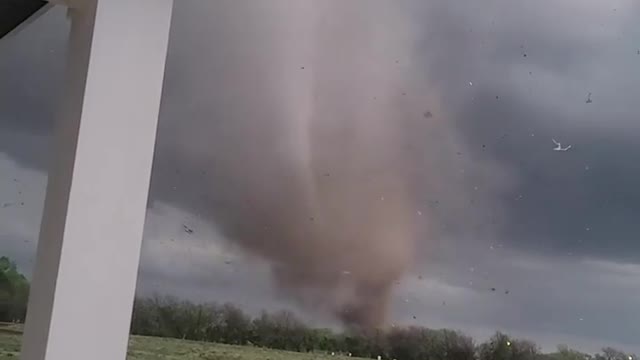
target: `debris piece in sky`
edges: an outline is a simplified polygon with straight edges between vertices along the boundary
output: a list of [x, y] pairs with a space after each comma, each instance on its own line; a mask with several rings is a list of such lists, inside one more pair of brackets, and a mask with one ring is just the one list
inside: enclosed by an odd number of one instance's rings
[[421, 275], [419, 275], [418, 278], [419, 280], [423, 280], [423, 276]]
[[470, 84], [468, 85], [473, 86], [473, 83], [471, 82], [468, 83]]
[[592, 93], [590, 92], [589, 91], [588, 96], [586, 102], [587, 104], [592, 103], [592, 99], [591, 98]]
[[573, 145], [569, 145], [563, 148], [561, 144], [554, 139], [552, 139], [553, 143], [557, 146], [552, 150], [557, 151], [568, 151], [572, 146]]
[[193, 229], [192, 229], [186, 225], [184, 224], [183, 223], [183, 228], [186, 233], [191, 234], [193, 233]]
[[423, 115], [424, 117], [428, 119], [429, 118], [433, 117], [433, 115], [430, 111], [426, 111]]
[[225, 264], [229, 265], [233, 262], [232, 261], [227, 259], [227, 260], [224, 261]]
[[418, 318], [414, 315], [413, 314], [413, 319], [415, 320]]
[[495, 286], [494, 288], [493, 286], [490, 290], [493, 292], [497, 291], [496, 290]]
[[6, 202], [8, 203], [2, 203], [2, 207], [1, 205], [2, 208], [6, 208], [10, 206], [14, 205], [14, 203], [12, 203]]
[[351, 273], [351, 272], [347, 270], [343, 270], [342, 273], [344, 275], [350, 275]]
[[422, 214], [422, 212], [418, 210], [417, 213], [417, 214], [421, 216]]
[[302, 65], [301, 70], [304, 70], [306, 68], [303, 66]]
[[507, 295], [511, 292], [509, 290], [505, 290], [505, 294]]

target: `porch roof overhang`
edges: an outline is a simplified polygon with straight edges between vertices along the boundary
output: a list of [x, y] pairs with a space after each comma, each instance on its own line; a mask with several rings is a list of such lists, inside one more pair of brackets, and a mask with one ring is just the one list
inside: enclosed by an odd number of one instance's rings
[[40, 11], [47, 5], [47, 2], [42, 0], [0, 0], [0, 38], [2, 38], [13, 31], [18, 28]]

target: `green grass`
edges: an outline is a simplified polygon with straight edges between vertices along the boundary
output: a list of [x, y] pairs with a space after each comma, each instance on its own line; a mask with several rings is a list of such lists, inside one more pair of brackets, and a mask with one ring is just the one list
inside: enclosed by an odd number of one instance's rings
[[[310, 354], [264, 349], [247, 346], [236, 346], [171, 339], [132, 336], [129, 343], [128, 360], [224, 360], [228, 359], [235, 360], [292, 360], [296, 359], [305, 360], [319, 360], [326, 359], [337, 360], [356, 359], [348, 357], [332, 356], [325, 354]], [[13, 360], [18, 359], [19, 355], [21, 336], [19, 329], [0, 325], [0, 360]]]
[[236, 346], [186, 341], [181, 340], [141, 337], [132, 337], [130, 341], [129, 355], [128, 359], [135, 360], [167, 359], [176, 360], [190, 360], [194, 359], [207, 360], [229, 359], [244, 360], [286, 360], [303, 359], [301, 360], [324, 359], [341, 360], [354, 358], [332, 356], [325, 354], [310, 354], [282, 351], [246, 346]]
[[20, 344], [21, 336], [19, 333], [9, 332], [4, 332], [4, 327], [0, 327], [0, 360], [17, 359], [19, 354], [20, 348]]

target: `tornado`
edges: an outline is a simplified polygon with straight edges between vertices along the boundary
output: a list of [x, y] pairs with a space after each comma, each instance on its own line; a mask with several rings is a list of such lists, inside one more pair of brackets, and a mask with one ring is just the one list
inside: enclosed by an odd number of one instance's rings
[[[314, 0], [254, 2], [245, 0], [219, 1], [194, 1], [176, 8], [169, 55], [165, 94], [156, 156], [186, 171], [195, 179], [185, 198], [171, 199], [171, 190], [161, 193], [167, 199], [182, 203], [211, 221], [228, 241], [269, 264], [275, 288], [305, 308], [326, 312], [350, 328], [378, 328], [386, 323], [394, 285], [408, 272], [423, 244], [435, 238], [440, 220], [425, 203], [426, 194], [451, 195], [446, 203], [463, 210], [466, 199], [457, 174], [461, 165], [455, 154], [465, 148], [441, 104], [438, 88], [414, 72], [423, 65], [413, 63], [418, 31], [407, 2]], [[156, 172], [172, 173], [165, 164], [156, 164]], [[170, 188], [156, 182], [153, 188]]]

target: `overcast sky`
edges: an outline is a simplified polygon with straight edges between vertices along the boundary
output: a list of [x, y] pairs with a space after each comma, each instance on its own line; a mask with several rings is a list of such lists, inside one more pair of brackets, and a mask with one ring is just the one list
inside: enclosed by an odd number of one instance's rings
[[[482, 340], [497, 330], [535, 340], [547, 351], [562, 343], [592, 352], [607, 344], [640, 353], [640, 240], [640, 164], [634, 156], [640, 152], [640, 122], [637, 111], [640, 85], [640, 3], [630, 0], [449, 1], [445, 0], [383, 1], [266, 2], [189, 0], [176, 2], [139, 278], [139, 293], [170, 293], [202, 301], [234, 301], [248, 310], [290, 308], [322, 326], [335, 322], [324, 313], [301, 306], [273, 285], [270, 261], [242, 248], [224, 225], [240, 192], [277, 178], [276, 172], [298, 158], [273, 150], [284, 142], [299, 150], [299, 117], [326, 119], [333, 118], [344, 132], [364, 133], [376, 123], [402, 132], [409, 151], [402, 161], [409, 165], [417, 236], [415, 258], [393, 290], [391, 322], [459, 329]], [[68, 22], [63, 9], [55, 8], [17, 36], [0, 41], [0, 254], [12, 257], [27, 274], [32, 270], [46, 184], [50, 139], [63, 80]], [[320, 145], [310, 150], [329, 154], [327, 164], [341, 166], [328, 146]], [[341, 133], [330, 132], [324, 141], [342, 146]], [[554, 151], [553, 138], [572, 149], [565, 152]], [[384, 177], [374, 170], [361, 178]], [[194, 230], [191, 235], [183, 231], [183, 224]], [[251, 168], [238, 170], [239, 161]]]

